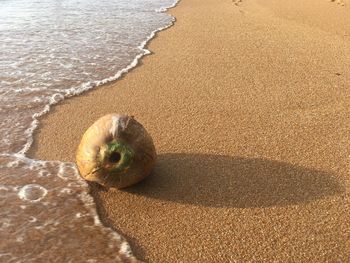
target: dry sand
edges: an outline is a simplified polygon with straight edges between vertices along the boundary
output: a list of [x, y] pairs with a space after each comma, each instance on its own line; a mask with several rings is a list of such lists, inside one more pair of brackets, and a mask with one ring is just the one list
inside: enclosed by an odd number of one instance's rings
[[113, 112], [134, 115], [148, 130], [154, 139], [159, 157], [154, 173], [143, 183], [124, 191], [110, 190], [94, 187], [93, 192], [103, 221], [125, 235], [138, 258], [151, 262], [348, 262], [350, 255], [350, 209], [349, 182], [350, 92], [350, 5], [341, 6], [325, 0], [247, 0], [236, 4], [231, 0], [183, 0], [171, 13], [177, 18], [176, 26], [160, 33], [148, 47], [155, 53], [144, 58], [139, 66], [121, 80], [65, 101], [54, 107], [52, 112], [43, 118], [30, 154], [36, 158], [74, 161], [75, 150], [84, 131], [100, 116]]

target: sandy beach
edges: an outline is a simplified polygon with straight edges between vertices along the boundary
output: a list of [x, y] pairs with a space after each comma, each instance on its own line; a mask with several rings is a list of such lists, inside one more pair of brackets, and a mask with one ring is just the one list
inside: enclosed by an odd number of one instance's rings
[[136, 257], [147, 262], [347, 262], [350, 257], [349, 141], [350, 137], [350, 2], [344, 1], [344, 5], [322, 0], [266, 0], [245, 0], [237, 2], [230, 0], [182, 0], [178, 6], [168, 11], [177, 19], [174, 26], [158, 34], [147, 47], [153, 53], [143, 58], [139, 66], [117, 81], [64, 101], [53, 107], [52, 111], [41, 119], [29, 157], [48, 160], [75, 161], [76, 149], [85, 130], [99, 117], [112, 112], [134, 115], [152, 135], [158, 154], [155, 170], [149, 178], [134, 187], [121, 191], [93, 186], [92, 190], [102, 221], [126, 237]]

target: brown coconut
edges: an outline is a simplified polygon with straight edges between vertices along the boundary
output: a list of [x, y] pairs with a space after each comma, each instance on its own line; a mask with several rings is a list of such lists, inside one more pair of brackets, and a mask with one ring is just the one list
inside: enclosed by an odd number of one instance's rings
[[77, 151], [76, 160], [80, 175], [87, 181], [93, 181], [108, 187], [122, 188], [130, 186], [142, 180], [150, 174], [155, 164], [156, 157], [156, 153], [152, 138], [147, 132], [142, 125], [133, 118], [125, 115], [111, 114], [99, 118], [92, 126], [90, 126], [84, 134]]

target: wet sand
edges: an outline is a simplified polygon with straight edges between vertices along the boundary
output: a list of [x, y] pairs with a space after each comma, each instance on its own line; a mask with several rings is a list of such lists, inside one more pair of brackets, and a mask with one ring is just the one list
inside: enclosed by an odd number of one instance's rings
[[154, 173], [145, 181], [134, 187], [121, 191], [92, 186], [92, 191], [103, 221], [128, 238], [136, 257], [149, 262], [346, 262], [350, 257], [350, 210], [349, 181], [350, 93], [350, 2], [343, 6], [333, 2], [318, 0], [303, 1], [249, 0], [238, 2], [227, 0], [183, 0], [178, 6], [169, 12], [177, 18], [175, 26], [158, 34], [148, 47], [154, 53], [142, 59], [140, 65], [118, 81], [65, 101], [54, 107], [50, 114], [42, 118], [30, 155], [40, 159], [74, 161], [76, 148], [84, 131], [100, 116], [113, 112], [134, 115], [147, 129], [153, 138], [159, 155]]

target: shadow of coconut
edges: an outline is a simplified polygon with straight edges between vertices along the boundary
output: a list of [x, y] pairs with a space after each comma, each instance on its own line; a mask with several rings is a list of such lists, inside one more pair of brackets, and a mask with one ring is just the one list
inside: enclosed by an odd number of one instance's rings
[[158, 156], [157, 164], [152, 175], [140, 183], [130, 188], [123, 190], [129, 193], [145, 196], [152, 198], [174, 202], [213, 207], [228, 207], [245, 208], [258, 207], [281, 206], [309, 202], [313, 200], [341, 193], [343, 188], [333, 175], [328, 173], [282, 162], [264, 159], [254, 159], [215, 155], [189, 154], [163, 154]]

